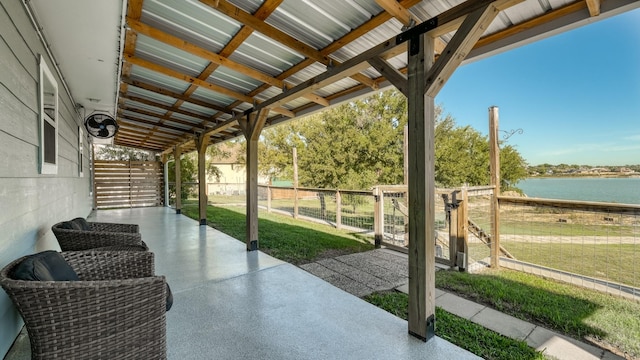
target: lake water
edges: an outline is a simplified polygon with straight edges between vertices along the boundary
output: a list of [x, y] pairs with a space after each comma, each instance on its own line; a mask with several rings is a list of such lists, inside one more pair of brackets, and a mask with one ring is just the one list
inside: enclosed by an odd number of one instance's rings
[[594, 177], [582, 178], [575, 178], [529, 178], [520, 182], [515, 186], [522, 190], [530, 197], [536, 197], [552, 199], [574, 200], [604, 202], [631, 204], [640, 204], [640, 177], [630, 178], [600, 178]]

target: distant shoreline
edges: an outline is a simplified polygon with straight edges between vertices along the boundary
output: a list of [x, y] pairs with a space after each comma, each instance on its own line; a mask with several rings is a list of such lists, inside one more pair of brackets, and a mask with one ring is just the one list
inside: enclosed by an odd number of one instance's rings
[[526, 178], [640, 178], [640, 173], [628, 173], [624, 174], [611, 172], [611, 173], [587, 174], [572, 174], [550, 175], [539, 175], [529, 176]]

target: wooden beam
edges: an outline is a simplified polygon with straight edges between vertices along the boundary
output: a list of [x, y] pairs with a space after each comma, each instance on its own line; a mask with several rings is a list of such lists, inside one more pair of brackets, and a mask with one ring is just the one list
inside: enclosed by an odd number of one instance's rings
[[218, 85], [210, 83], [205, 81], [180, 72], [149, 61], [135, 56], [125, 55], [124, 57], [124, 61], [144, 68], [188, 83], [194, 84], [198, 86], [203, 87], [231, 98], [240, 100], [253, 105], [254, 100], [253, 98], [238, 92], [230, 90]]
[[375, 0], [376, 3], [406, 26], [410, 25], [412, 20], [412, 16], [410, 12], [404, 7], [395, 0]]
[[[181, 114], [197, 119], [204, 121], [199, 124], [190, 123], [186, 121], [181, 123], [189, 124], [195, 128], [203, 129], [207, 128], [207, 124], [213, 123], [214, 121], [211, 117], [190, 111], [181, 109], [175, 109], [168, 105], [159, 103], [151, 100], [136, 96], [121, 94], [120, 99], [130, 100], [131, 101], [136, 102], [172, 112]], [[172, 121], [169, 117], [167, 120]], [[181, 122], [179, 120], [174, 122]]]
[[[260, 71], [233, 61], [227, 58], [208, 50], [202, 48], [185, 40], [142, 23], [133, 19], [128, 18], [127, 21], [129, 26], [137, 32], [169, 45], [207, 60], [219, 66], [223, 66], [269, 85], [282, 89], [289, 86], [284, 81], [273, 77]], [[310, 94], [304, 97], [321, 105], [328, 106], [328, 102], [320, 96]]]
[[199, 186], [198, 188], [199, 210], [199, 219], [200, 225], [207, 225], [207, 214], [208, 198], [207, 187], [206, 164], [206, 150], [209, 144], [209, 137], [203, 134], [195, 138], [196, 148], [198, 155], [198, 182]]
[[121, 78], [121, 83], [127, 84], [133, 86], [152, 92], [162, 95], [167, 96], [207, 108], [228, 114], [232, 114], [232, 111], [224, 107], [213, 104], [190, 97], [186, 95], [170, 91], [164, 88], [146, 83], [138, 80], [134, 80], [130, 78]]
[[258, 249], [258, 140], [263, 127], [266, 121], [268, 109], [248, 114], [246, 119], [239, 120], [247, 141], [247, 152], [246, 156], [247, 168], [246, 191], [246, 246], [248, 251], [253, 251]]
[[174, 149], [174, 157], [175, 185], [176, 201], [175, 205], [176, 213], [179, 214], [181, 213], [182, 202], [181, 201], [181, 191], [182, 187], [181, 180], [181, 149], [178, 145]]
[[426, 78], [426, 85], [425, 90], [428, 96], [435, 97], [454, 72], [462, 62], [484, 32], [499, 13], [499, 10], [492, 4], [488, 4], [468, 15], [443, 52], [438, 58], [435, 64], [429, 71]]
[[402, 73], [382, 58], [378, 57], [373, 57], [368, 60], [368, 63], [378, 70], [378, 72], [394, 85], [395, 88], [406, 96], [408, 96], [407, 77]]
[[[205, 81], [177, 71], [131, 55], [124, 55], [124, 61], [173, 78], [202, 87], [229, 97], [231, 98], [240, 100], [246, 103], [252, 104], [256, 102], [254, 98], [232, 90], [227, 89], [221, 86], [214, 84]], [[282, 114], [289, 117], [295, 117], [295, 113], [289, 110], [277, 106], [272, 108], [272, 111]]]
[[127, 18], [127, 22], [130, 27], [137, 32], [174, 47], [207, 60], [217, 65], [223, 66], [253, 78], [262, 82], [276, 87], [282, 89], [285, 85], [284, 81], [275, 78], [262, 72], [233, 61], [214, 52], [202, 48], [178, 37], [132, 19]]
[[592, 17], [600, 15], [601, 4], [601, 0], [585, 0], [590, 14]]
[[337, 80], [368, 67], [367, 61], [374, 57], [380, 57], [384, 58], [388, 53], [395, 53], [396, 49], [411, 38], [424, 33], [428, 35], [442, 27], [449, 27], [451, 23], [460, 24], [460, 18], [465, 18], [469, 13], [485, 7], [489, 4], [494, 3], [496, 8], [503, 7], [505, 3], [513, 4], [523, 0], [470, 0], [443, 12], [443, 13], [424, 22], [368, 50], [336, 67], [329, 69], [325, 72], [296, 86], [289, 91], [267, 100], [259, 105], [258, 108], [263, 107], [279, 106], [296, 98], [301, 94], [326, 85]]
[[[263, 34], [301, 54], [325, 65], [334, 64], [339, 65], [339, 62], [324, 55], [314, 48], [257, 18], [225, 0], [199, 0], [203, 3], [219, 11], [229, 17], [241, 23], [258, 31]], [[374, 88], [378, 85], [373, 80], [361, 74], [352, 74], [353, 79]]]
[[180, 119], [172, 118], [163, 118], [163, 115], [158, 113], [140, 108], [135, 106], [122, 104], [119, 107], [120, 110], [127, 111], [138, 114], [145, 115], [150, 117], [159, 118], [159, 122], [147, 122], [147, 124], [163, 125], [166, 121], [183, 125], [189, 127], [186, 129], [182, 128], [174, 127], [174, 130], [181, 129], [178, 131], [184, 132], [189, 131], [189, 132], [206, 130], [207, 128], [196, 123]]
[[185, 129], [169, 125], [162, 123], [160, 123], [130, 115], [126, 115], [123, 113], [119, 113], [118, 116], [118, 121], [121, 119], [127, 120], [135, 122], [154, 126], [167, 129], [176, 131], [180, 133], [184, 133]]
[[[135, 53], [135, 49], [137, 41], [137, 34], [133, 31], [126, 30], [125, 34], [125, 38], [124, 45], [123, 54], [132, 55]], [[131, 0], [127, 2], [127, 16], [133, 19], [137, 20], [141, 18], [142, 12], [142, 8], [143, 0]], [[123, 64], [122, 69], [121, 76], [126, 77], [130, 75], [131, 69], [130, 64]]]
[[408, 174], [409, 224], [409, 293], [408, 324], [410, 334], [424, 341], [430, 340], [435, 333], [435, 188], [434, 151], [435, 109], [434, 98], [425, 94], [424, 78], [434, 61], [434, 39], [424, 33], [412, 37], [409, 44], [408, 71], [408, 145], [409, 149]]
[[483, 47], [509, 37], [528, 30], [537, 27], [573, 13], [585, 9], [587, 6], [585, 1], [576, 1], [576, 2], [555, 10], [553, 10], [533, 19], [517, 24], [497, 33], [485, 36], [478, 41], [474, 47], [476, 49]]

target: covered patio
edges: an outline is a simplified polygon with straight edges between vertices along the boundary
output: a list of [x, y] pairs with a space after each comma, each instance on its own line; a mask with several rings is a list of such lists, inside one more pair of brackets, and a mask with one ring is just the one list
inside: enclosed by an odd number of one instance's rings
[[[92, 214], [98, 220], [141, 224], [142, 236], [156, 255], [157, 273], [167, 275], [176, 295], [176, 307], [168, 315], [169, 358], [442, 358], [464, 358], [467, 354], [436, 337], [433, 341], [435, 325], [434, 244], [434, 149], [435, 97], [459, 65], [639, 7], [640, 2], [632, 0], [471, 0], [467, 1], [371, 0], [321, 1], [275, 0], [253, 1], [223, 0], [178, 1], [170, 0], [133, 0], [90, 2], [82, 0], [0, 0], [0, 151], [2, 162], [0, 177], [2, 208], [0, 212], [0, 267], [23, 255], [59, 247], [49, 228], [59, 221]], [[262, 130], [392, 86], [407, 96], [409, 125], [407, 171], [410, 209], [409, 288], [409, 322], [404, 322], [317, 279], [295, 267], [259, 253], [258, 204], [258, 142]], [[194, 150], [198, 152], [200, 222], [182, 217], [180, 200], [175, 209], [157, 208], [92, 212], [94, 189], [91, 144], [104, 140], [89, 136], [85, 121], [94, 113], [111, 115], [120, 126], [113, 143], [154, 152], [166, 163]], [[205, 155], [207, 146], [242, 137], [247, 142], [247, 241], [245, 245], [206, 227]], [[0, 292], [0, 356], [5, 354], [23, 324], [7, 296]], [[173, 169], [180, 190], [180, 162]]]
[[[197, 222], [166, 207], [96, 211], [89, 219], [94, 221], [132, 223], [139, 224], [143, 238], [155, 255], [156, 273], [165, 275], [174, 295], [174, 305], [167, 315], [167, 355], [169, 359], [442, 359], [477, 359], [478, 357], [438, 337], [426, 343], [406, 334], [407, 322], [350, 294], [345, 292], [293, 265], [281, 261], [259, 251], [247, 252], [243, 243], [208, 226], [198, 226]], [[23, 337], [8, 356], [7, 360], [29, 360], [29, 342]]]

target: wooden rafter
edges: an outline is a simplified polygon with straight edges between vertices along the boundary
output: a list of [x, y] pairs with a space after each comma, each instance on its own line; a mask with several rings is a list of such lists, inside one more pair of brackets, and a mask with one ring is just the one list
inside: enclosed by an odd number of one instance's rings
[[213, 104], [190, 97], [183, 94], [178, 93], [156, 86], [138, 80], [134, 80], [130, 78], [124, 78], [120, 81], [123, 83], [162, 95], [171, 97], [175, 99], [181, 100], [184, 102], [188, 102], [200, 106], [228, 114], [231, 114], [232, 112], [224, 107]]
[[[131, 95], [121, 94], [119, 99], [128, 100], [147, 105], [172, 112], [182, 114], [196, 119], [203, 120], [198, 124], [190, 124], [194, 126], [194, 127], [203, 129], [206, 128], [206, 125], [211, 124], [212, 121], [210, 117], [190, 111], [181, 109], [173, 109], [171, 106], [159, 103], [151, 100], [136, 96]], [[167, 119], [171, 121], [171, 119]]]
[[[200, 79], [163, 66], [135, 56], [125, 55], [124, 58], [125, 62], [130, 63], [167, 76], [208, 89], [226, 96], [235, 99], [251, 104], [255, 103], [258, 101], [252, 97], [246, 95]], [[273, 107], [272, 111], [291, 117], [295, 117], [295, 113], [282, 107]]]
[[590, 14], [592, 17], [600, 15], [601, 0], [585, 0]]
[[[240, 64], [218, 54], [202, 48], [178, 37], [159, 30], [128, 17], [127, 21], [129, 26], [137, 32], [164, 43], [207, 60], [219, 66], [223, 66], [272, 86], [282, 89], [291, 87], [282, 80], [281, 80], [247, 66]], [[320, 96], [313, 94], [308, 94], [306, 98], [319, 104], [327, 106], [328, 102]]]
[[[340, 63], [310, 46], [259, 19], [224, 0], [200, 0], [201, 2], [242, 23], [246, 26], [248, 26], [271, 38], [276, 41], [281, 43], [303, 55], [323, 64], [329, 66], [330, 64], [339, 65]], [[362, 74], [352, 74], [352, 78], [357, 81], [368, 85], [373, 88], [377, 88], [377, 85], [368, 77]]]

